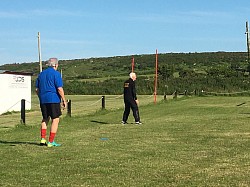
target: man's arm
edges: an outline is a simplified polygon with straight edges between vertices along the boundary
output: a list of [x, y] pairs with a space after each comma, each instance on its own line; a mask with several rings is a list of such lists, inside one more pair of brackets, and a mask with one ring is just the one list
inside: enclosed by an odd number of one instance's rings
[[137, 96], [136, 92], [135, 83], [133, 81], [132, 86], [132, 93], [134, 100], [137, 100]]
[[35, 90], [37, 95], [39, 96], [39, 81], [37, 77], [35, 84], [36, 88]]
[[63, 105], [66, 109], [67, 103], [67, 102], [65, 98], [64, 91], [62, 87], [60, 87], [57, 89], [59, 94], [61, 97], [63, 101]]
[[139, 101], [137, 97], [135, 85], [134, 81], [133, 83], [132, 90], [133, 97], [137, 105], [139, 105]]

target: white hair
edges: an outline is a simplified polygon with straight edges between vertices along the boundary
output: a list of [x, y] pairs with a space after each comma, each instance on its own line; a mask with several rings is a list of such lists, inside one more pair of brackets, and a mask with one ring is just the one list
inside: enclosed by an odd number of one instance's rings
[[48, 64], [46, 65], [53, 67], [57, 65], [58, 63], [58, 59], [56, 58], [51, 58], [48, 60]]
[[134, 79], [135, 76], [136, 78], [136, 74], [133, 72], [132, 71], [129, 75], [130, 78], [133, 79]]
[[133, 78], [134, 77], [137, 75], [133, 72], [132, 71], [129, 75], [132, 80]]

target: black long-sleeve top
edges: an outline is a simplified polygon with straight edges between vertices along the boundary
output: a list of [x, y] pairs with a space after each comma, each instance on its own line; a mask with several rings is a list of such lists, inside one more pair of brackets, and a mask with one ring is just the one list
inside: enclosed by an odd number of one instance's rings
[[124, 100], [137, 100], [136, 92], [135, 83], [130, 77], [129, 79], [124, 82]]

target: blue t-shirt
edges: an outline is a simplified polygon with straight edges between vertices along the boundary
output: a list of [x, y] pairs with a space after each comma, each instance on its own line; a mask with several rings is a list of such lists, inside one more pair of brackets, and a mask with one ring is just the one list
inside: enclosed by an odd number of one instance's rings
[[36, 88], [40, 89], [39, 90], [39, 99], [41, 104], [50, 103], [60, 103], [61, 99], [57, 89], [60, 87], [63, 87], [63, 82], [61, 76], [61, 74], [53, 68], [51, 67], [49, 67], [41, 72], [38, 76], [37, 80], [36, 81]]

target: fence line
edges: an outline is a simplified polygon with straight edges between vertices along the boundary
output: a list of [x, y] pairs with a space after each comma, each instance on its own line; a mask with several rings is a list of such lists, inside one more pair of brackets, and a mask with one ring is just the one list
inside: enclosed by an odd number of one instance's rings
[[92, 106], [96, 104], [102, 100], [102, 98], [93, 103], [92, 104], [86, 105], [84, 106]]
[[105, 100], [114, 100], [118, 99], [124, 95], [122, 93], [121, 95], [114, 97], [116, 98], [110, 98]]
[[86, 105], [82, 105], [75, 103], [73, 104], [76, 106], [81, 106], [79, 107], [83, 106], [88, 107], [88, 106], [92, 106], [96, 104], [102, 100], [102, 98], [98, 99], [98, 100], [93, 102], [93, 103]]
[[153, 93], [146, 98], [150, 98], [154, 96], [154, 93]]
[[19, 101], [6, 110], [4, 110], [6, 111], [2, 113], [4, 113], [8, 112], [10, 109], [22, 101]]
[[202, 90], [201, 92], [205, 94], [209, 94], [224, 95], [233, 95], [246, 93], [250, 93], [250, 91], [235, 92], [230, 92], [232, 93], [227, 92], [221, 93], [223, 92], [209, 92]]
[[[10, 111], [10, 109], [17, 105], [18, 104], [20, 104], [21, 102], [21, 108], [20, 112], [22, 112], [22, 104], [22, 100], [21, 100], [17, 102], [16, 103], [6, 110], [4, 111], [6, 112], [2, 112], [4, 113], [2, 114], [1, 114], [0, 118], [3, 116], [6, 116], [4, 115], [2, 115], [5, 113], [6, 113]], [[0, 125], [9, 123], [16, 122], [16, 120], [11, 120], [7, 121], [3, 122], [5, 123], [0, 123]], [[18, 113], [19, 115], [19, 112]]]
[[[86, 100], [86, 103], [84, 100], [83, 104], [79, 104], [78, 102], [73, 102], [74, 108], [75, 108], [74, 110], [78, 111], [82, 110], [84, 111], [88, 110], [92, 111], [92, 110], [96, 110], [97, 107], [101, 109], [104, 109], [105, 107], [105, 100], [114, 104], [115, 100], [120, 99], [123, 97], [123, 94], [119, 95], [114, 97], [108, 98], [104, 96], [100, 96], [102, 97], [98, 99], [93, 101]], [[182, 93], [178, 93], [176, 90], [173, 94], [172, 92], [173, 99], [177, 99], [177, 96], [180, 95], [188, 95], [193, 94], [197, 95], [208, 94], [233, 94], [246, 93], [250, 92], [250, 91], [237, 92], [231, 93], [225, 93], [207, 92], [202, 90], [202, 91], [195, 90], [191, 92], [189, 92], [186, 90]], [[154, 96], [154, 92], [150, 95], [143, 98], [146, 99], [146, 100]], [[32, 106], [35, 107], [40, 107], [40, 104], [37, 104], [33, 102]], [[3, 123], [0, 123], [1, 125], [7, 123], [11, 123], [15, 121], [11, 120]], [[22, 101], [19, 101], [16, 103], [7, 110], [7, 111], [9, 110], [16, 105]], [[68, 111], [67, 109], [67, 114], [71, 114], [71, 107]], [[31, 104], [31, 101], [27, 100], [24, 101]], [[28, 116], [33, 120], [32, 115], [26, 115]], [[87, 108], [93, 106], [95, 105], [94, 109], [93, 108]], [[97, 103], [101, 103], [99, 107], [98, 107]], [[164, 95], [164, 100], [166, 100], [165, 96], [167, 95]], [[20, 117], [17, 122], [18, 124], [20, 119]], [[38, 110], [35, 110], [35, 112], [38, 112]], [[121, 102], [119, 105], [119, 106], [121, 105], [122, 106]], [[34, 114], [33, 111], [32, 114]], [[89, 104], [86, 104], [87, 103]]]

